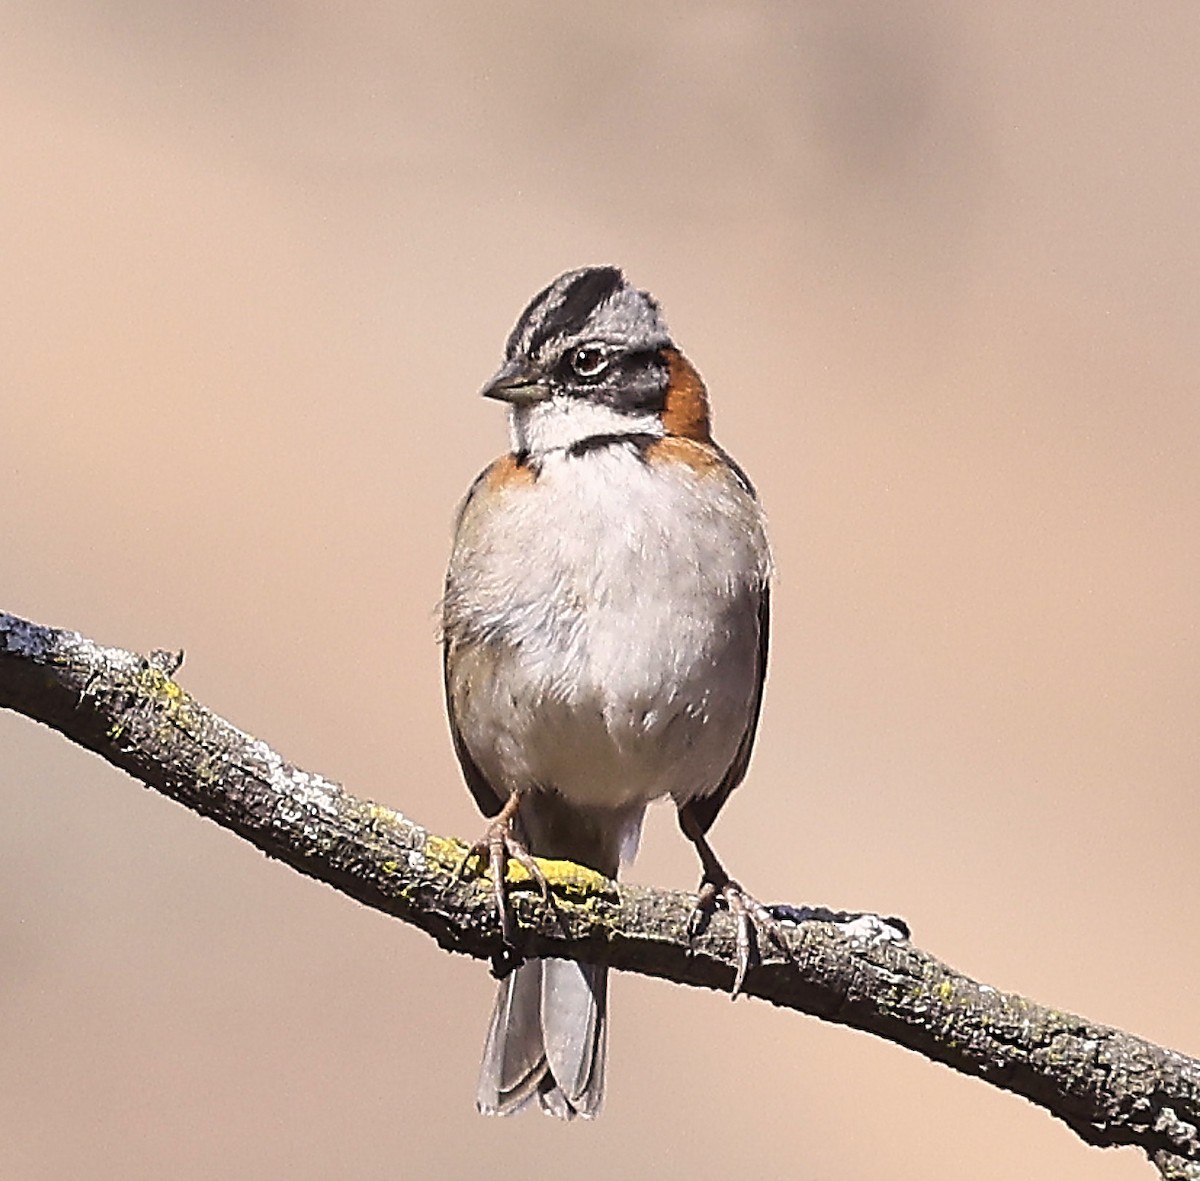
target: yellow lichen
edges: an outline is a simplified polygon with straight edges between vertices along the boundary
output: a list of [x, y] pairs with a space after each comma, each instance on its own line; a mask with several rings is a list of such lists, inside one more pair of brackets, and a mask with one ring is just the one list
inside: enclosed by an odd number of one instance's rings
[[428, 861], [444, 869], [457, 871], [467, 850], [467, 846], [461, 842], [453, 839], [441, 837], [433, 834], [427, 834], [423, 851]]
[[[588, 903], [600, 897], [610, 898], [611, 883], [604, 875], [570, 861], [535, 858], [536, 863], [551, 890], [563, 900], [579, 905]], [[460, 841], [430, 834], [426, 838], [424, 853], [429, 861], [451, 871], [458, 871], [469, 848]], [[514, 859], [509, 858], [506, 868], [506, 880], [513, 885], [529, 885], [533, 880], [527, 869]], [[468, 867], [471, 876], [490, 877], [490, 870], [486, 855], [481, 858], [476, 855]]]
[[[537, 863], [552, 889], [572, 901], [585, 901], [594, 895], [607, 893], [610, 885], [609, 880], [601, 874], [588, 868], [569, 861], [549, 860], [538, 859]], [[523, 874], [526, 872], [518, 866]]]
[[396, 811], [370, 801], [368, 805], [366, 815], [369, 822], [375, 824], [381, 824], [385, 826], [395, 826], [399, 820]]
[[141, 669], [133, 679], [139, 695], [158, 710], [166, 724], [188, 730], [193, 727], [196, 719], [193, 710], [193, 699], [181, 686], [159, 668], [150, 665]]

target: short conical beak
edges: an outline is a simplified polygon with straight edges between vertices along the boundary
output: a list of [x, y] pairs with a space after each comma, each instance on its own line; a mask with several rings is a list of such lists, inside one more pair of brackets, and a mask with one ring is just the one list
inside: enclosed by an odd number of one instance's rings
[[552, 392], [543, 375], [523, 360], [517, 359], [505, 363], [481, 391], [483, 396], [517, 405], [529, 405], [549, 398]]

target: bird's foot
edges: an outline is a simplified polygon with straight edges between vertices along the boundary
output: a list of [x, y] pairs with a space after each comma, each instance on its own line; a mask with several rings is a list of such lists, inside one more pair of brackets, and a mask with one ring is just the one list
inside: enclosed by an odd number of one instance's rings
[[504, 940], [511, 947], [516, 948], [518, 932], [516, 918], [509, 896], [509, 884], [507, 880], [507, 867], [510, 860], [520, 865], [537, 886], [545, 902], [552, 907], [553, 902], [547, 880], [533, 857], [514, 832], [512, 823], [520, 797], [514, 793], [506, 802], [500, 813], [489, 822], [482, 836], [470, 846], [460, 862], [456, 876], [461, 879], [467, 875], [471, 862], [476, 859], [482, 868], [486, 864], [491, 876], [494, 897]]
[[734, 917], [736, 928], [736, 967], [731, 999], [736, 999], [741, 993], [749, 967], [761, 962], [760, 946], [763, 935], [775, 944], [789, 961], [794, 960], [785, 929], [768, 908], [746, 892], [737, 882], [722, 873], [718, 879], [706, 876], [701, 885], [696, 906], [689, 921], [688, 930], [689, 939], [694, 939], [706, 928], [713, 912], [721, 905]]

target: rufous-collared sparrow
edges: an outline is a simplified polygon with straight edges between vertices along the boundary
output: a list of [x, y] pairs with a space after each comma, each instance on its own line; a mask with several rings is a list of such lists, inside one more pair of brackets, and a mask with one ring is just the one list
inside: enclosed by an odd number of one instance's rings
[[[747, 476], [711, 438], [707, 389], [693, 366], [675, 346], [655, 300], [610, 266], [565, 273], [533, 298], [508, 338], [504, 364], [482, 392], [509, 405], [512, 449], [478, 476], [460, 509], [446, 582], [443, 616], [446, 698], [454, 743], [469, 789], [493, 824], [474, 852], [490, 857], [504, 933], [512, 943], [516, 928], [502, 881], [509, 855], [534, 868], [528, 854], [579, 862], [611, 877], [635, 850], [645, 809], [657, 797], [670, 796], [703, 864], [702, 904], [722, 897], [738, 919], [742, 956], [734, 992], [744, 977], [752, 923], [770, 922], [769, 916], [727, 876], [704, 835], [746, 771], [761, 705], [767, 653], [771, 559], [761, 510]], [[605, 1068], [607, 968], [548, 958], [524, 963], [501, 983], [484, 1050], [477, 1100], [481, 1112], [508, 1115], [536, 1098], [545, 1111], [564, 1118], [596, 1115], [602, 1102]]]

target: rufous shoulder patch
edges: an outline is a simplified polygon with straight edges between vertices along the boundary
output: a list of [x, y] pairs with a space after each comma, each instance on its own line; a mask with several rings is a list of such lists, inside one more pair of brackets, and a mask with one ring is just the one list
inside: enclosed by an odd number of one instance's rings
[[651, 464], [668, 463], [686, 466], [699, 473], [709, 473], [725, 466], [721, 456], [712, 446], [690, 438], [668, 435], [654, 440], [646, 449], [646, 461]]
[[489, 491], [499, 491], [506, 488], [533, 483], [536, 476], [534, 468], [520, 455], [509, 453], [493, 462], [485, 472], [484, 478]]
[[675, 348], [664, 350], [668, 368], [668, 384], [662, 416], [663, 427], [668, 435], [705, 442], [711, 442], [709, 405], [706, 387], [698, 372], [682, 353]]

